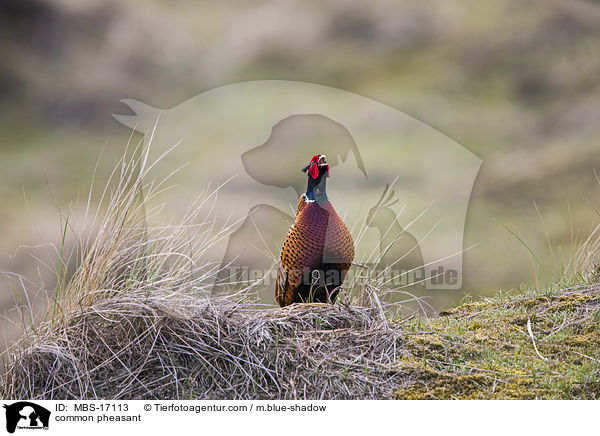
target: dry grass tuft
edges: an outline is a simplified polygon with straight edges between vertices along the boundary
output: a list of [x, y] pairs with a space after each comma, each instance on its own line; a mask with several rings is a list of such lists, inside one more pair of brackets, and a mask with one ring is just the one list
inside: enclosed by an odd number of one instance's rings
[[138, 399], [142, 398], [215, 399], [309, 399], [387, 398], [400, 384], [400, 373], [389, 370], [401, 350], [403, 341], [400, 329], [392, 329], [370, 309], [319, 305], [301, 305], [258, 312], [232, 298], [211, 299], [151, 296], [146, 299], [132, 298], [126, 293], [116, 293], [111, 297], [72, 314], [68, 323], [59, 327], [46, 324], [34, 342], [23, 348], [14, 358], [7, 374], [6, 396], [13, 398], [56, 399]]

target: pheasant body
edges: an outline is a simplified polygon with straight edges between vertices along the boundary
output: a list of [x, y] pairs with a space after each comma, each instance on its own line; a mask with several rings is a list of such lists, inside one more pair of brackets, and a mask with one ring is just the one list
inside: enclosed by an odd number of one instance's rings
[[[320, 165], [317, 177], [309, 174], [309, 189], [300, 197], [295, 220], [288, 232], [281, 251], [275, 291], [276, 300], [280, 306], [303, 302], [334, 302], [354, 257], [354, 244], [351, 234], [325, 195], [324, 172], [328, 172], [328, 165]], [[322, 155], [317, 155], [312, 160], [318, 162]], [[317, 182], [312, 184], [315, 189], [311, 191], [311, 182]]]

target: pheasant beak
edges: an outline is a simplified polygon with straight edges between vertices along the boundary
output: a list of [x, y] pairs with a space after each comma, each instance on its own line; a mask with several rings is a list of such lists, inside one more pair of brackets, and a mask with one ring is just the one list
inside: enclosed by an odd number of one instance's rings
[[318, 162], [317, 166], [322, 166], [326, 167], [327, 171], [327, 177], [329, 177], [329, 166], [326, 161], [326, 155], [319, 155]]

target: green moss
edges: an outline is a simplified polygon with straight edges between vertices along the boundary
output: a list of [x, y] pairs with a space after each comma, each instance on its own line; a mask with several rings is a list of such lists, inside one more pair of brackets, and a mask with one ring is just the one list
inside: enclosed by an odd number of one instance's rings
[[440, 312], [440, 316], [460, 315], [462, 316], [470, 314], [478, 311], [486, 307], [488, 305], [484, 302], [471, 302], [473, 303], [468, 303], [452, 308], [447, 309]]
[[[393, 394], [396, 399], [571, 399], [600, 399], [600, 338], [599, 291], [583, 283], [576, 290], [556, 290], [525, 296], [500, 296], [480, 302], [471, 302], [443, 312], [442, 316], [426, 322], [420, 320], [407, 327], [406, 353], [397, 363], [398, 370], [406, 375], [405, 385]], [[533, 340], [527, 329], [528, 320], [531, 325]]]

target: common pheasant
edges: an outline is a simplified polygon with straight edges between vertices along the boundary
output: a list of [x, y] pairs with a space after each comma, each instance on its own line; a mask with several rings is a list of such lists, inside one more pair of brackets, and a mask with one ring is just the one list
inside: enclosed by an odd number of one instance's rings
[[334, 209], [327, 196], [326, 189], [326, 180], [329, 176], [329, 169], [325, 155], [315, 155], [302, 171], [307, 173], [308, 180], [306, 192], [299, 198], [295, 220], [288, 232], [281, 251], [275, 288], [275, 299], [281, 307], [295, 303], [308, 302], [333, 303], [337, 297], [354, 257], [354, 244], [351, 234]]

